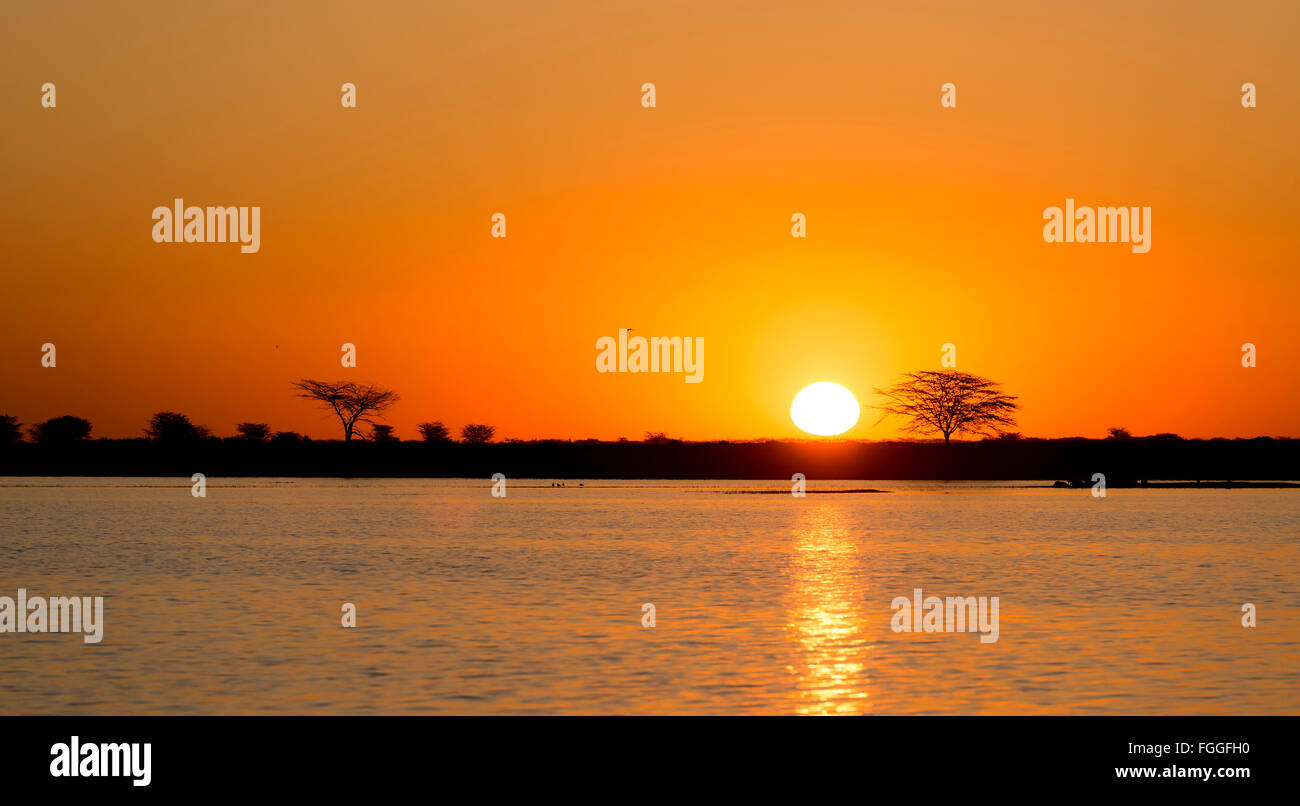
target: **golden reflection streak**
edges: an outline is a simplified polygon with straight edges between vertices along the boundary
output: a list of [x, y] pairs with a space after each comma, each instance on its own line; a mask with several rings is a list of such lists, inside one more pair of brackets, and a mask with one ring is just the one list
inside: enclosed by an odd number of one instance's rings
[[789, 613], [786, 628], [794, 638], [802, 664], [791, 668], [801, 700], [797, 711], [802, 714], [859, 714], [869, 709], [865, 660], [872, 646], [866, 639], [865, 578], [859, 573], [859, 543], [846, 527], [843, 513], [836, 503], [804, 500], [797, 503], [805, 507], [796, 525]]

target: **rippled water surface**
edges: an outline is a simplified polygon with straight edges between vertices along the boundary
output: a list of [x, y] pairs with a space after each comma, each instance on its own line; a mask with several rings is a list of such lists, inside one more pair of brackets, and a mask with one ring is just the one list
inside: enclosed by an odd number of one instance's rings
[[[506, 499], [492, 499], [488, 480], [209, 479], [207, 499], [194, 499], [185, 479], [0, 479], [0, 596], [103, 595], [106, 625], [103, 643], [88, 646], [76, 635], [0, 633], [0, 713], [1300, 713], [1300, 588], [1297, 584], [1300, 490], [1111, 490], [1108, 497], [1010, 484], [992, 486], [873, 482], [885, 494], [788, 495], [788, 484], [740, 482], [566, 482], [510, 480]], [[976, 634], [894, 634], [890, 601], [919, 587], [929, 596], [999, 596], [1000, 638], [984, 645]], [[356, 603], [358, 627], [340, 627], [343, 602]], [[1240, 625], [1244, 601], [1259, 608], [1255, 630]], [[655, 604], [657, 627], [642, 628], [642, 603]], [[868, 485], [809, 482], [809, 491]], [[742, 494], [760, 486], [786, 494]]]

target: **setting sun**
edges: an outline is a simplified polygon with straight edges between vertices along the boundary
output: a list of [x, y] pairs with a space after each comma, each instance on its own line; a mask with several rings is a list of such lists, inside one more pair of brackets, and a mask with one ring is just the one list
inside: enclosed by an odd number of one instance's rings
[[833, 382], [819, 382], [807, 386], [798, 393], [791, 404], [791, 417], [794, 423], [805, 432], [821, 436], [832, 436], [842, 434], [856, 424], [860, 415], [860, 407], [852, 392], [843, 386]]

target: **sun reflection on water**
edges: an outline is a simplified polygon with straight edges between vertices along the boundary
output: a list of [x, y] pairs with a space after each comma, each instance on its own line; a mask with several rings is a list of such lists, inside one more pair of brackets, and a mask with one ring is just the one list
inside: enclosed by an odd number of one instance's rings
[[869, 710], [866, 665], [867, 656], [872, 648], [866, 637], [865, 578], [859, 564], [860, 545], [846, 527], [843, 514], [835, 503], [810, 502], [795, 529], [793, 568], [787, 629], [795, 641], [798, 661], [791, 669], [799, 697], [799, 714], [858, 714]]

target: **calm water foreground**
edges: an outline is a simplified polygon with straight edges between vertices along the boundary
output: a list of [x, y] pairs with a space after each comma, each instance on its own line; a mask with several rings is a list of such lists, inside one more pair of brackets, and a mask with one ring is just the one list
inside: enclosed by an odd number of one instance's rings
[[[493, 499], [487, 480], [209, 479], [206, 499], [192, 498], [188, 479], [0, 479], [0, 596], [105, 596], [105, 637], [94, 646], [71, 634], [0, 634], [0, 713], [151, 714], [190, 713], [758, 713], [762, 714], [883, 713], [1300, 713], [1300, 490], [1112, 490], [1104, 500], [1079, 491], [965, 484], [809, 482], [809, 490], [873, 486], [889, 494], [749, 495], [737, 490], [789, 490], [789, 483], [602, 481], [551, 489], [548, 481], [510, 480], [506, 499]], [[930, 596], [999, 596], [1000, 640], [982, 644], [977, 633], [894, 634], [891, 601], [920, 587]], [[342, 603], [357, 605], [357, 628], [340, 626]], [[1255, 630], [1240, 625], [1244, 601], [1259, 608]], [[656, 605], [656, 627], [642, 627], [642, 603]]]

